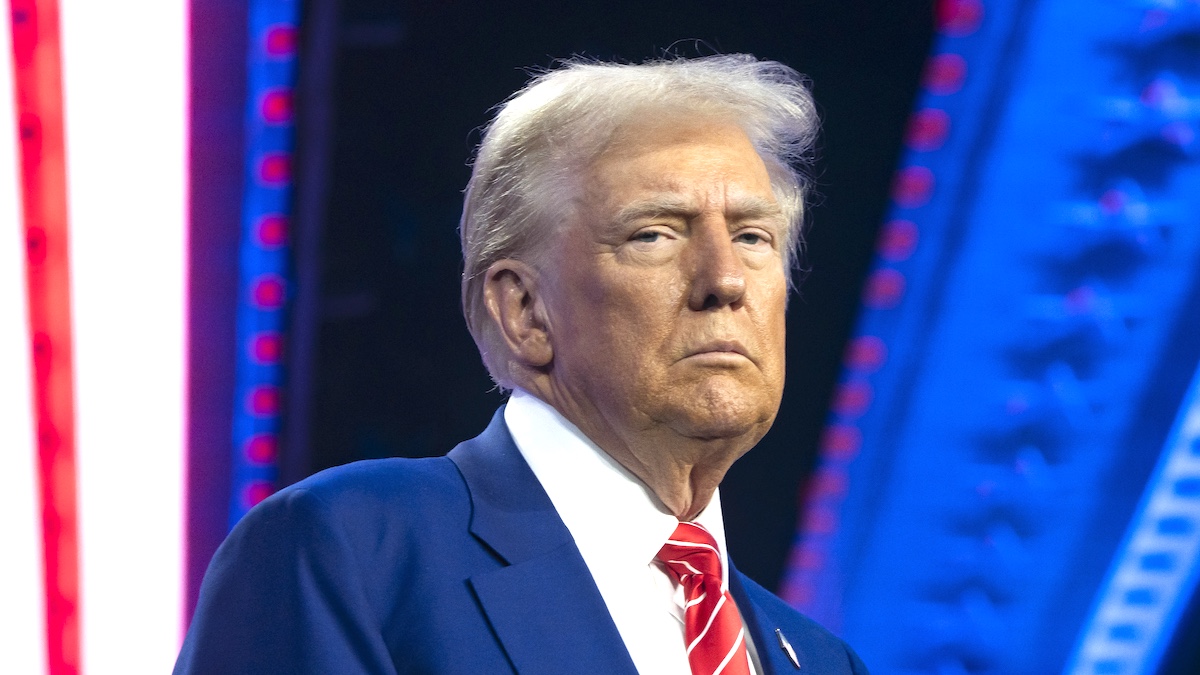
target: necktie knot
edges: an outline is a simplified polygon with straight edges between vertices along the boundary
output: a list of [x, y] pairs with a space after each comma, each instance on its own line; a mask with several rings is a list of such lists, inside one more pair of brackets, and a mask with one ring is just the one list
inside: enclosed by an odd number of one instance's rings
[[699, 583], [721, 583], [723, 578], [721, 561], [715, 539], [703, 526], [693, 523], [681, 522], [658, 554], [657, 558], [672, 576], [687, 588]]

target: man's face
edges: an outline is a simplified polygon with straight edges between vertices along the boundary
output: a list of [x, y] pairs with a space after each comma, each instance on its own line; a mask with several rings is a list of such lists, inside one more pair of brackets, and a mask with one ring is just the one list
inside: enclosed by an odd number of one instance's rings
[[783, 390], [787, 282], [784, 265], [785, 226], [763, 162], [739, 127], [721, 123], [684, 125], [665, 122], [649, 124], [621, 133], [578, 182], [574, 215], [548, 244], [547, 273], [542, 284], [553, 348], [551, 375], [555, 387], [588, 410], [589, 422], [621, 435], [664, 427], [692, 439], [745, 438], [751, 446], [767, 431], [777, 411]]

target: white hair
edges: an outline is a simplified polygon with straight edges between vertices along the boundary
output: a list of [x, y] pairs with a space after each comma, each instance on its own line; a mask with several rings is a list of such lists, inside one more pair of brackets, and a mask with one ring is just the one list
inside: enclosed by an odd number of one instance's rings
[[509, 356], [487, 312], [483, 296], [484, 276], [491, 265], [502, 259], [523, 259], [531, 263], [538, 254], [537, 242], [544, 240], [545, 229], [565, 220], [571, 199], [562, 198], [570, 177], [591, 164], [621, 127], [662, 113], [693, 119], [729, 121], [741, 128], [764, 161], [776, 196], [788, 224], [784, 258], [789, 270], [799, 256], [811, 153], [819, 122], [805, 78], [792, 69], [774, 61], [761, 61], [750, 55], [719, 55], [693, 59], [666, 59], [637, 64], [605, 63], [574, 59], [536, 77], [501, 105], [483, 134], [466, 190], [460, 230], [464, 260], [462, 302], [468, 328], [493, 379], [503, 388], [512, 388]]

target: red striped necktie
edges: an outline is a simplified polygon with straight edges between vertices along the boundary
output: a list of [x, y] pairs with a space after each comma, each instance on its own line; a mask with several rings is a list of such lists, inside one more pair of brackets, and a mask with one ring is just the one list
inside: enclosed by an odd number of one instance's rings
[[682, 586], [685, 594], [685, 635], [688, 658], [693, 675], [750, 675], [743, 624], [734, 601], [723, 582], [721, 558], [712, 535], [703, 527], [694, 523], [681, 522], [656, 557]]

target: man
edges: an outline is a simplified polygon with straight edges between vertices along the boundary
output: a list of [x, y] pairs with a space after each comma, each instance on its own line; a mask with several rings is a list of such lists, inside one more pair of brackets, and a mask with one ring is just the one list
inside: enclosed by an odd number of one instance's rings
[[850, 648], [733, 569], [725, 552], [718, 486], [729, 467], [767, 432], [778, 410], [784, 378], [784, 334], [789, 266], [798, 244], [805, 184], [792, 165], [807, 154], [817, 127], [811, 99], [795, 71], [744, 55], [628, 65], [574, 62], [541, 76], [502, 106], [483, 138], [468, 187], [461, 226], [464, 253], [463, 300], [468, 326], [495, 381], [514, 394], [482, 435], [453, 449], [445, 459], [365, 461], [319, 474], [268, 499], [238, 525], [213, 559], [176, 673], [617, 673], [672, 674], [866, 673]]

